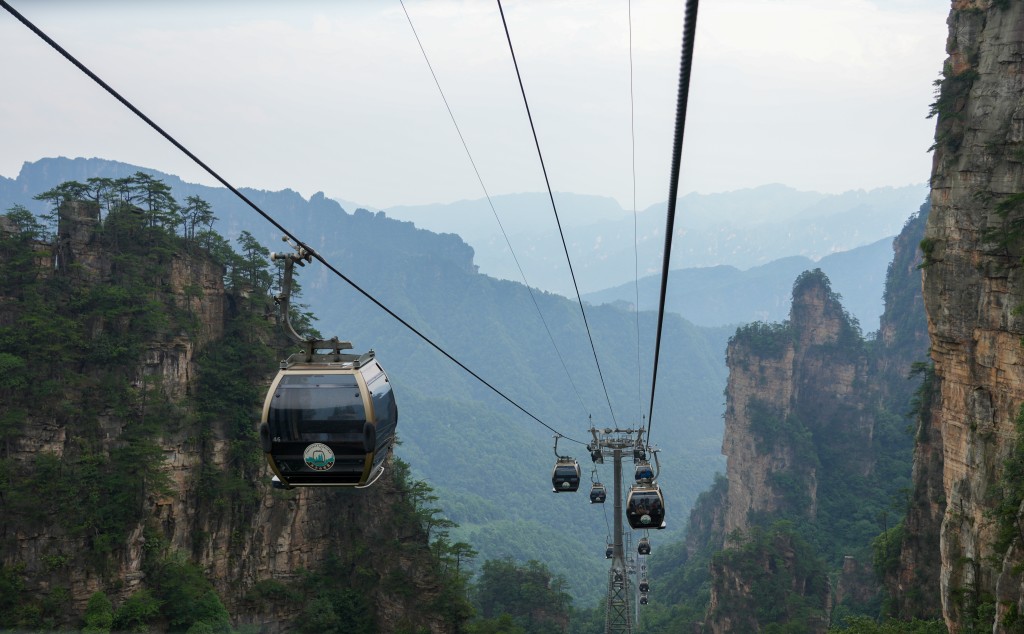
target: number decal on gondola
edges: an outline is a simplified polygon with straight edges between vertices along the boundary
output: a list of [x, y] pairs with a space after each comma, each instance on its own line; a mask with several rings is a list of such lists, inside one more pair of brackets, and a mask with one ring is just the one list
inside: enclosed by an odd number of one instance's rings
[[326, 471], [331, 469], [335, 463], [335, 456], [331, 448], [322, 443], [313, 443], [306, 447], [303, 455], [305, 464], [310, 468], [316, 471]]

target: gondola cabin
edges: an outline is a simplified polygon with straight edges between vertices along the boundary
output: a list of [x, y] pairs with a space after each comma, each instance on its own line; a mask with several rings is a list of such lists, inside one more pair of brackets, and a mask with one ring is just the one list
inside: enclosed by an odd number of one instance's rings
[[635, 470], [635, 481], [640, 482], [653, 480], [655, 474], [649, 462], [643, 461], [637, 463]]
[[578, 490], [581, 478], [581, 470], [577, 461], [572, 458], [566, 457], [560, 457], [553, 469], [552, 476], [552, 488], [553, 492], [575, 492]]
[[593, 483], [590, 493], [590, 502], [593, 504], [602, 504], [606, 502], [607, 492], [605, 486], [600, 483]]
[[662, 529], [666, 527], [664, 520], [665, 516], [665, 500], [660, 488], [656, 485], [639, 484], [632, 486], [627, 498], [626, 509], [626, 520], [633, 529]]
[[647, 605], [649, 602], [648, 595], [645, 593], [641, 593], [639, 601], [640, 605]]
[[650, 587], [649, 586], [649, 582], [645, 579], [641, 580], [638, 587], [639, 587], [640, 592], [646, 593], [649, 592]]
[[366, 486], [373, 483], [383, 471], [384, 463], [392, 448], [397, 422], [397, 407], [388, 377], [371, 352], [361, 355], [318, 355], [310, 361], [286, 362], [272, 383], [265, 401], [259, 430], [262, 446], [274, 475], [274, 486], [286, 488], [301, 486]]
[[605, 554], [606, 559], [612, 559], [614, 554], [614, 550], [613, 546], [609, 544], [606, 549]]
[[639, 540], [637, 549], [639, 555], [651, 555], [651, 548], [650, 543], [648, 538], [644, 537]]

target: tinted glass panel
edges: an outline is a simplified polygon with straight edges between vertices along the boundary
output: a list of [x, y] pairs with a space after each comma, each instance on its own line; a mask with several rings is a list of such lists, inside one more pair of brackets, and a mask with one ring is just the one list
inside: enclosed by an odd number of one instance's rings
[[271, 402], [268, 419], [272, 438], [276, 441], [353, 441], [358, 439], [348, 437], [354, 434], [361, 435], [366, 416], [356, 378], [352, 375], [342, 374], [307, 375], [298, 374], [283, 376]]
[[374, 416], [376, 421], [377, 439], [377, 449], [381, 450], [389, 446], [392, 441], [397, 426], [397, 407], [392, 389], [384, 374], [380, 373], [377, 379], [368, 384], [371, 395]]
[[573, 466], [558, 466], [555, 470], [555, 474], [557, 478], [564, 479], [575, 479], [579, 477], [576, 468]]

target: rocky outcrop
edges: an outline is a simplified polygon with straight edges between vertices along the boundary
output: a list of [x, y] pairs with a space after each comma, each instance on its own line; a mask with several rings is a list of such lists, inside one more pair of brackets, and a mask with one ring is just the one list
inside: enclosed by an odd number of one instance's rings
[[[770, 451], [763, 451], [760, 445], [764, 440], [750, 428], [754, 422], [750, 406], [757, 406], [762, 416], [787, 418], [791, 414], [793, 349], [792, 342], [783, 343], [776, 358], [764, 358], [752, 344], [741, 338], [734, 338], [727, 351], [727, 364], [731, 369], [726, 390], [727, 398], [726, 420], [722, 452], [727, 458], [728, 491], [724, 517], [724, 535], [748, 528], [751, 513], [774, 513], [779, 507], [781, 496], [770, 486], [771, 474], [788, 471], [797, 463], [793, 448], [787, 444], [773, 446]], [[815, 491], [814, 481], [815, 473], [813, 467], [806, 471], [806, 485], [809, 496]]]
[[[725, 518], [725, 535], [749, 529], [753, 516], [774, 514], [784, 509], [813, 519], [816, 515], [819, 461], [812, 446], [807, 445], [810, 434], [848, 437], [851, 452], [840, 458], [858, 470], [870, 469], [870, 460], [864, 460], [860, 448], [871, 446], [871, 418], [863, 414], [865, 400], [856, 387], [866, 384], [867, 358], [860, 345], [859, 337], [821, 271], [804, 273], [794, 286], [791, 321], [777, 325], [755, 324], [739, 329], [726, 350], [730, 372], [726, 393], [727, 404], [723, 452], [727, 458], [728, 495]], [[831, 470], [845, 465], [829, 464]], [[832, 354], [842, 348], [843, 354]]]
[[[898, 554], [900, 527], [887, 510], [910, 471], [911, 440], [903, 432], [910, 401], [921, 381], [907, 381], [913, 363], [926, 359], [927, 340], [920, 284], [918, 245], [928, 211], [926, 205], [909, 220], [896, 241], [886, 287], [886, 310], [873, 343], [866, 343], [821, 271], [807, 271], [794, 284], [790, 320], [781, 324], [752, 324], [738, 329], [726, 352], [729, 369], [723, 450], [727, 458], [727, 487], [722, 508], [700, 511], [707, 518], [721, 517], [721, 551], [712, 558], [710, 605], [705, 626], [715, 632], [760, 630], [769, 623], [797, 622], [810, 624], [811, 631], [825, 631], [834, 605], [844, 604], [855, 612], [877, 613], [882, 601], [869, 548], [872, 540], [886, 529], [885, 554]], [[706, 527], [708, 520], [691, 517], [691, 527]], [[715, 545], [714, 535], [702, 537], [702, 543]], [[699, 544], [687, 544], [691, 555]]]
[[[926, 258], [923, 286], [935, 373], [935, 395], [916, 467], [941, 470], [941, 491], [935, 491], [933, 474], [919, 483], [915, 497], [934, 504], [919, 514], [919, 530], [938, 535], [941, 561], [938, 582], [943, 616], [951, 632], [1007, 627], [1024, 608], [1019, 535], [1008, 544], [999, 540], [1000, 522], [1018, 520], [996, 510], [1003, 497], [1000, 483], [1019, 432], [1016, 422], [1024, 399], [1024, 352], [1021, 347], [1024, 317], [1018, 309], [1024, 302], [1024, 279], [1021, 267], [1021, 194], [1024, 182], [1024, 3], [1001, 0], [953, 1], [942, 85], [934, 109], [938, 117], [932, 179], [931, 212], [922, 246]], [[908, 564], [929, 554], [912, 547], [905, 553]], [[936, 511], [941, 510], [941, 526], [934, 525]]]
[[[727, 404], [723, 452], [727, 457], [728, 490], [724, 518], [726, 550], [716, 556], [711, 566], [712, 586], [707, 625], [712, 632], [756, 630], [771, 622], [801, 621], [819, 633], [827, 630], [832, 591], [819, 554], [812, 552], [793, 530], [774, 526], [777, 520], [817, 521], [820, 486], [819, 469], [862, 474], [871, 467], [873, 420], [864, 404], [870, 400], [861, 387], [867, 384], [868, 359], [858, 333], [820, 269], [803, 274], [794, 285], [790, 322], [774, 325], [754, 324], [739, 329], [728, 345], [727, 357], [730, 373], [726, 393]], [[787, 610], [773, 610], [762, 604], [766, 592], [788, 598]], [[826, 440], [841, 443], [841, 450], [823, 450]]]

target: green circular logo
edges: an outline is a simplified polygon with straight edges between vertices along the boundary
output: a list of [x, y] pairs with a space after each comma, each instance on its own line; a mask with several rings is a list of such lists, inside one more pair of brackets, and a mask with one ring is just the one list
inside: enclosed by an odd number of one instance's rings
[[318, 471], [326, 471], [332, 468], [335, 462], [335, 456], [331, 448], [322, 443], [314, 443], [306, 447], [303, 455], [305, 464], [311, 469]]

